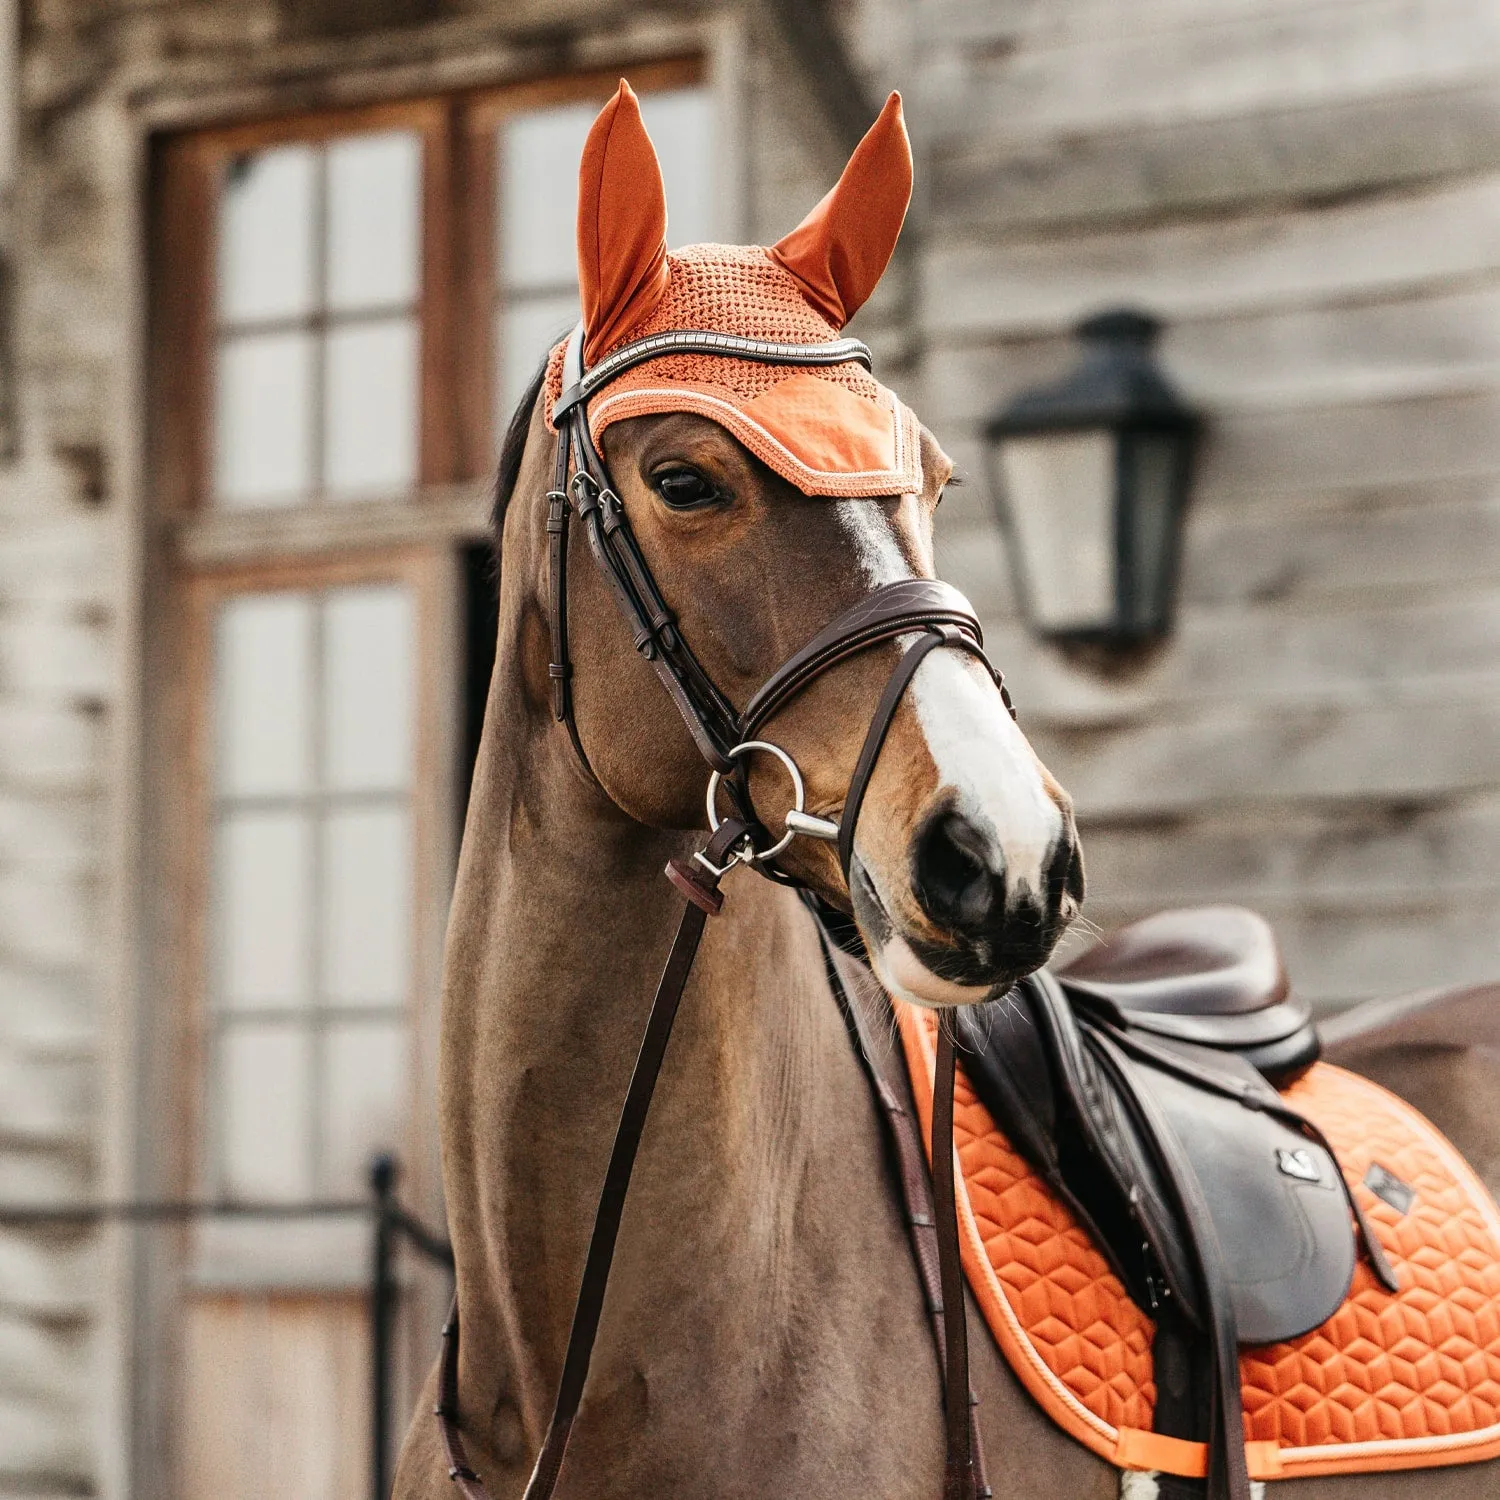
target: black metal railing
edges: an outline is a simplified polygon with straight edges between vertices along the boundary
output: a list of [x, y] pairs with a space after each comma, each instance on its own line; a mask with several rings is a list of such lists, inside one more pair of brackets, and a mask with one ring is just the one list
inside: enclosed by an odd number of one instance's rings
[[396, 1273], [396, 1251], [403, 1242], [429, 1261], [452, 1272], [454, 1261], [451, 1246], [403, 1205], [397, 1196], [397, 1163], [391, 1155], [374, 1156], [369, 1169], [370, 1193], [366, 1198], [293, 1202], [146, 1200], [109, 1203], [0, 1205], [0, 1228], [85, 1229], [112, 1224], [162, 1224], [214, 1219], [277, 1221], [366, 1218], [370, 1226], [370, 1274], [367, 1288], [370, 1349], [370, 1384], [369, 1397], [371, 1492], [374, 1500], [390, 1500], [394, 1326], [400, 1289]]

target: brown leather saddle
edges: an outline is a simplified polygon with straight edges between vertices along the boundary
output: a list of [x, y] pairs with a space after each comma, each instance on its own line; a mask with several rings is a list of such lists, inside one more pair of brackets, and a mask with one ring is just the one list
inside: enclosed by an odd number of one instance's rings
[[1244, 908], [1222, 905], [1162, 912], [1111, 933], [1098, 946], [1055, 971], [1068, 993], [1117, 1008], [1136, 1027], [1163, 1037], [1231, 1052], [1245, 1059], [1276, 1086], [1288, 1084], [1319, 1058], [1319, 1043], [1306, 1002], [1293, 996], [1273, 931], [1261, 916]]
[[1306, 1003], [1291, 997], [1274, 937], [1264, 920], [1237, 907], [1166, 912], [1121, 930], [1071, 965], [1032, 976], [1002, 998], [954, 1013], [964, 1068], [978, 1095], [1015, 1148], [1089, 1230], [1129, 1293], [1155, 1324], [1156, 1431], [1209, 1446], [1209, 1495], [1248, 1494], [1242, 1433], [1238, 1348], [1297, 1337], [1324, 1322], [1343, 1304], [1353, 1275], [1358, 1243], [1390, 1290], [1396, 1282], [1323, 1135], [1276, 1092], [1317, 1061], [1319, 1046]]

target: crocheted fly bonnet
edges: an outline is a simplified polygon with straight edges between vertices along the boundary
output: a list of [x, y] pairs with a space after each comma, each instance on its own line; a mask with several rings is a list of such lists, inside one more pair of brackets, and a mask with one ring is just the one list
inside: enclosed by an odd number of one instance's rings
[[[912, 160], [898, 95], [893, 94], [849, 161], [838, 183], [797, 228], [771, 248], [703, 244], [669, 252], [666, 247], [667, 213], [660, 167], [633, 92], [623, 81], [590, 130], [579, 169], [578, 248], [584, 370], [593, 370], [615, 350], [660, 333], [702, 331], [794, 344], [832, 344], [875, 287], [892, 254], [911, 195]], [[588, 405], [589, 428], [596, 444], [610, 424], [634, 416], [685, 410], [716, 421], [777, 474], [808, 495], [856, 497], [921, 492], [923, 481], [919, 425], [913, 413], [854, 357], [839, 363], [794, 366], [712, 354], [668, 352], [618, 374]], [[552, 351], [546, 385], [548, 419], [563, 388], [564, 343]]]

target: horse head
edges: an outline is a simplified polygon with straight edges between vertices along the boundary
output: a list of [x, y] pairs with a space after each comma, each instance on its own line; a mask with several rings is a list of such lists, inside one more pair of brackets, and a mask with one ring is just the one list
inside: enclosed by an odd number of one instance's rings
[[[792, 371], [753, 359], [666, 353], [627, 371], [588, 403], [586, 422], [639, 553], [706, 676], [731, 707], [742, 712], [761, 684], [831, 621], [896, 580], [934, 578], [933, 525], [952, 466], [929, 431], [855, 362]], [[795, 837], [779, 860], [780, 871], [855, 917], [878, 975], [897, 996], [934, 1006], [974, 1002], [1043, 963], [1083, 899], [1082, 866], [1070, 800], [1029, 746], [992, 674], [972, 651], [933, 649], [922, 660], [893, 714], [860, 807], [846, 871], [831, 844]], [[802, 344], [834, 342], [887, 266], [910, 196], [912, 158], [894, 94], [831, 193], [775, 248], [700, 246], [669, 254], [661, 175], [634, 98], [624, 83], [592, 130], [580, 175], [579, 248], [583, 310], [581, 367], [594, 369], [616, 349], [666, 331], [694, 329]], [[701, 750], [622, 622], [607, 578], [590, 563], [574, 529], [567, 580], [568, 711], [576, 728], [583, 769], [627, 817], [658, 829], [702, 828], [706, 774]], [[755, 736], [775, 743], [801, 768], [808, 812], [838, 822], [867, 730], [911, 634], [847, 655], [775, 710]], [[747, 757], [749, 799], [775, 835], [792, 802], [785, 769], [773, 755]], [[554, 352], [530, 426], [538, 482], [518, 488], [542, 494], [547, 432], [566, 384], [561, 347]], [[538, 618], [534, 651], [546, 656], [546, 628]], [[540, 517], [511, 515], [510, 524], [540, 527]], [[550, 580], [539, 573], [535, 598], [546, 602]], [[527, 676], [546, 693], [540, 665]]]

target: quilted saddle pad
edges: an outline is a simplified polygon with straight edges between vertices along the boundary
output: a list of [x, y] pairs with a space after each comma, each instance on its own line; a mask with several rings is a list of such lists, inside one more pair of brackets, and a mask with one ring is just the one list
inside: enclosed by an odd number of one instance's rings
[[[1251, 1477], [1273, 1479], [1437, 1466], [1500, 1457], [1500, 1209], [1454, 1148], [1418, 1112], [1372, 1082], [1321, 1062], [1285, 1093], [1288, 1101], [1325, 1131], [1400, 1280], [1400, 1293], [1385, 1293], [1361, 1260], [1344, 1306], [1322, 1326], [1290, 1342], [1241, 1350], [1244, 1420]], [[1030, 1394], [1065, 1431], [1117, 1467], [1201, 1476], [1206, 1469], [1206, 1447], [1153, 1433], [1152, 1323], [1130, 1298], [1086, 1233], [1008, 1143], [970, 1087], [960, 1064], [955, 1101], [955, 1147], [961, 1168], [958, 1206], [963, 1257], [971, 1288], [1000, 1349]], [[916, 1105], [930, 1147], [936, 1013], [896, 1004]], [[1363, 1186], [1371, 1167], [1383, 1168], [1415, 1193], [1404, 1214]]]

